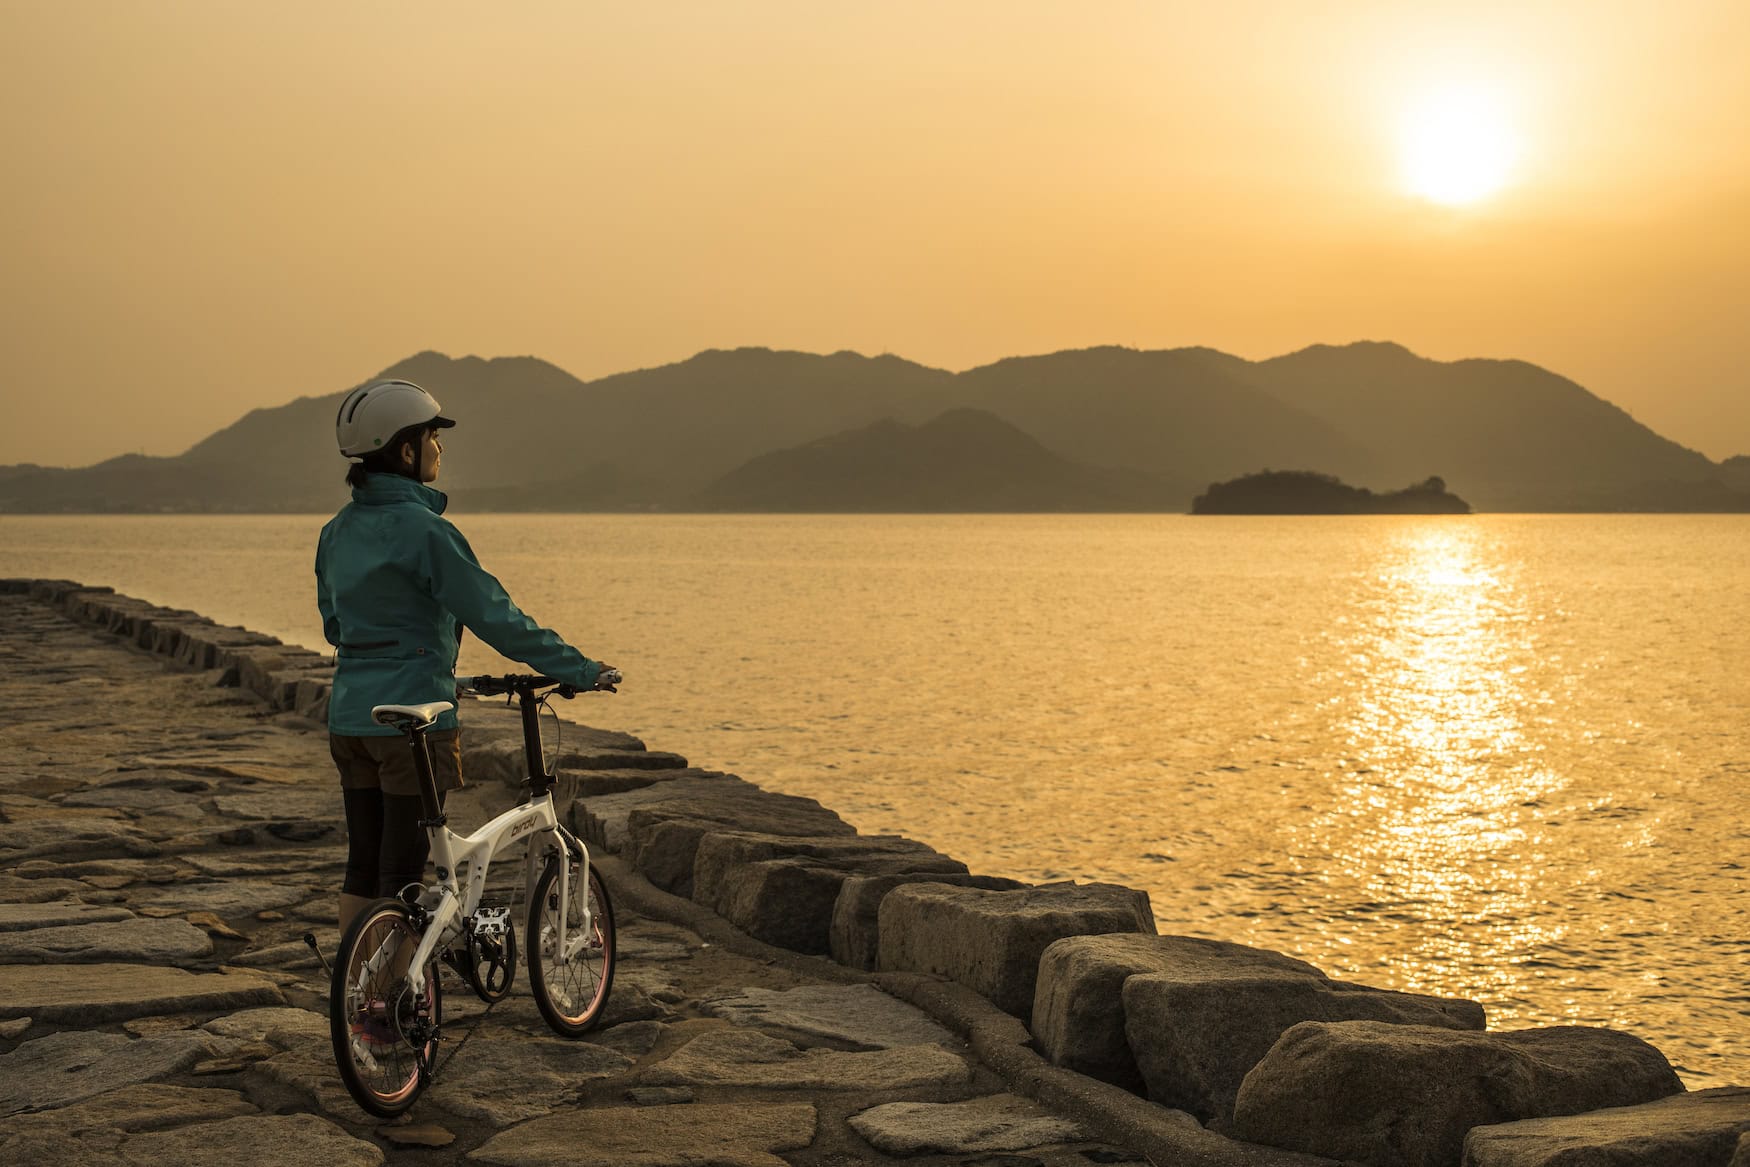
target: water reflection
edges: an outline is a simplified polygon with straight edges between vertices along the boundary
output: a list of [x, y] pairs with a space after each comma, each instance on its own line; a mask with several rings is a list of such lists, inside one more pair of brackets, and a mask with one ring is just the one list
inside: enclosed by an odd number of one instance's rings
[[1513, 568], [1475, 525], [1412, 521], [1392, 531], [1341, 632], [1346, 667], [1330, 703], [1346, 754], [1330, 810], [1309, 825], [1304, 853], [1326, 857], [1339, 913], [1329, 926], [1373, 933], [1364, 940], [1401, 988], [1489, 999], [1497, 1023], [1527, 954], [1560, 942], [1565, 928], [1550, 913], [1540, 883], [1540, 823], [1531, 813], [1563, 780], [1544, 762], [1541, 742], [1527, 730], [1526, 715], [1549, 701], [1533, 681], [1534, 625]]

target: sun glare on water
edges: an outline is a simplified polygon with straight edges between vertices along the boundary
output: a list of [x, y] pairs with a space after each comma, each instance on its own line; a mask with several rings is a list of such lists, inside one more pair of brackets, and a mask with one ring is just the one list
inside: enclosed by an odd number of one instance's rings
[[1504, 103], [1496, 95], [1480, 89], [1452, 88], [1431, 92], [1405, 110], [1400, 127], [1400, 154], [1402, 181], [1409, 193], [1447, 206], [1462, 206], [1476, 203], [1499, 192], [1511, 180], [1519, 152], [1518, 139]]

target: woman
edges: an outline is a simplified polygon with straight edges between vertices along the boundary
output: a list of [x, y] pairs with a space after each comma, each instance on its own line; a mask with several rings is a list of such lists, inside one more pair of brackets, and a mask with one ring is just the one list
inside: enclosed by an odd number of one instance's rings
[[[315, 562], [318, 603], [337, 661], [329, 707], [331, 753], [340, 773], [349, 841], [348, 863], [338, 902], [341, 932], [366, 904], [422, 880], [430, 846], [423, 828], [417, 776], [402, 733], [372, 721], [373, 705], [453, 701], [459, 640], [465, 626], [505, 657], [584, 689], [595, 688], [607, 666], [588, 658], [519, 611], [496, 578], [482, 569], [462, 534], [442, 516], [448, 497], [430, 485], [438, 477], [442, 451], [439, 431], [452, 426], [430, 394], [410, 382], [389, 379], [364, 385], [345, 396], [336, 419], [338, 448], [353, 464], [346, 475], [353, 497], [321, 531]], [[427, 734], [439, 796], [461, 784], [458, 716], [451, 710]]]

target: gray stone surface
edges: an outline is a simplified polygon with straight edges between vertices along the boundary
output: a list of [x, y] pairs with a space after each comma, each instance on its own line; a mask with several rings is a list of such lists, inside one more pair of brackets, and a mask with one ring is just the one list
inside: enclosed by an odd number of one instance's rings
[[879, 966], [879, 904], [891, 890], [903, 884], [933, 882], [995, 890], [1021, 890], [1030, 886], [1020, 881], [1001, 877], [948, 873], [914, 873], [886, 875], [852, 875], [846, 878], [834, 903], [829, 932], [829, 952], [834, 960], [849, 967], [872, 971]]
[[749, 989], [735, 995], [704, 1000], [700, 1011], [743, 1025], [816, 1039], [825, 1038], [865, 1050], [934, 1043], [957, 1050], [964, 1043], [917, 1008], [900, 1001], [870, 985], [807, 985], [787, 990]]
[[30, 1016], [42, 1023], [92, 1025], [138, 1017], [189, 1011], [224, 1010], [285, 1003], [281, 991], [270, 981], [243, 974], [201, 973], [131, 964], [106, 963], [85, 965], [0, 965], [0, 1018]]
[[159, 1083], [143, 1083], [118, 1087], [56, 1109], [14, 1115], [0, 1121], [0, 1133], [51, 1132], [67, 1134], [100, 1129], [131, 1133], [217, 1120], [255, 1112], [255, 1107], [235, 1091], [221, 1088], [196, 1088]]
[[62, 861], [82, 857], [115, 856], [152, 857], [159, 854], [159, 847], [133, 826], [113, 820], [84, 818], [28, 820], [0, 825], [0, 862], [12, 864], [33, 858], [44, 857]]
[[704, 834], [697, 844], [692, 898], [758, 939], [802, 953], [828, 953], [833, 912], [844, 880], [851, 874], [946, 873], [965, 874], [965, 865], [918, 842], [898, 836], [790, 836], [728, 831]]
[[177, 811], [186, 808], [202, 813], [199, 796], [166, 787], [144, 787], [129, 783], [117, 783], [92, 789], [71, 792], [60, 797], [58, 801], [64, 807], [103, 807], [136, 812], [144, 811], [161, 812], [168, 810]]
[[127, 909], [109, 905], [93, 905], [74, 900], [59, 901], [27, 903], [0, 903], [0, 934], [16, 930], [44, 928], [126, 920], [133, 917]]
[[247, 852], [199, 853], [186, 856], [184, 862], [209, 876], [227, 880], [236, 877], [265, 876], [281, 881], [290, 874], [317, 871], [327, 872], [343, 866], [347, 857], [345, 847], [321, 846], [294, 850], [280, 849], [259, 854]]
[[214, 950], [212, 941], [205, 931], [182, 919], [134, 919], [0, 932], [0, 964], [42, 964], [68, 961], [113, 961], [170, 964], [186, 963], [210, 956]]
[[[594, 1043], [624, 1054], [634, 1059], [642, 1057], [655, 1047], [666, 1027], [661, 1021], [643, 1020], [623, 1023], [592, 1031], [591, 1036]], [[619, 987], [616, 983], [615, 990], [617, 995]]]
[[0, 870], [0, 897], [13, 904], [40, 903], [60, 901], [89, 892], [89, 886], [75, 879], [54, 877], [26, 878]]
[[833, 812], [811, 799], [775, 794], [742, 781], [716, 784], [713, 797], [679, 802], [664, 801], [630, 810], [625, 821], [626, 855], [635, 868], [655, 885], [681, 896], [692, 896], [697, 845], [705, 834], [729, 830], [784, 836], [854, 836], [856, 830]]
[[307, 945], [300, 940], [293, 940], [258, 948], [250, 948], [230, 958], [233, 964], [249, 968], [279, 969], [316, 968], [320, 963]]
[[[666, 805], [682, 816], [706, 818], [727, 823], [753, 822], [749, 815], [788, 806], [826, 822], [839, 818], [814, 800], [768, 792], [733, 775], [710, 774], [694, 777], [679, 777], [619, 793], [588, 797], [572, 804], [573, 827], [592, 845], [600, 845], [617, 854], [627, 851], [628, 818], [634, 810]], [[821, 827], [811, 833], [831, 834], [836, 828]], [[855, 833], [847, 824], [846, 833]]]
[[141, 889], [136, 899], [139, 904], [168, 908], [178, 911], [210, 911], [223, 918], [249, 917], [259, 910], [278, 908], [304, 901], [314, 890], [305, 883], [305, 877], [291, 880], [224, 880], [202, 883], [182, 883]]
[[848, 1119], [851, 1127], [878, 1150], [890, 1155], [1016, 1151], [1045, 1145], [1083, 1140], [1088, 1136], [1076, 1123], [1049, 1113], [1028, 1100], [1009, 1094], [998, 1094], [955, 1103], [899, 1102], [872, 1107]]
[[230, 1051], [226, 1040], [202, 1033], [181, 1031], [134, 1039], [121, 1034], [79, 1031], [66, 1031], [25, 1042], [0, 1058], [0, 1115], [65, 1106], [121, 1087], [152, 1080], [185, 1070], [200, 1060]]
[[1727, 1167], [1750, 1167], [1750, 1134], [1740, 1135], [1735, 1152]]
[[272, 1164], [276, 1167], [375, 1167], [385, 1159], [377, 1145], [357, 1138], [333, 1123], [313, 1114], [242, 1116], [209, 1123], [131, 1136], [119, 1148], [123, 1161], [136, 1167], [236, 1167], [240, 1163]]
[[1241, 1080], [1287, 1029], [1302, 1021], [1372, 1020], [1478, 1030], [1485, 1024], [1482, 1006], [1472, 1002], [1392, 992], [1330, 980], [1314, 966], [1277, 952], [1195, 937], [1118, 935], [1067, 938], [1051, 945], [1041, 957], [1031, 1027], [1045, 1055], [1057, 1064], [1133, 1090], [1145, 1089], [1149, 1099], [1208, 1120], [1229, 1117]]
[[1241, 1084], [1232, 1131], [1241, 1139], [1379, 1167], [1451, 1167], [1459, 1163], [1465, 1135], [1473, 1127], [1650, 1102], [1684, 1089], [1665, 1057], [1642, 1040], [1606, 1028], [1560, 1027], [1503, 1033], [1481, 1033], [1364, 1021], [1301, 1023], [1288, 1030]]
[[817, 1118], [813, 1105], [740, 1103], [728, 1105], [690, 1105], [580, 1109], [537, 1119], [497, 1135], [467, 1155], [470, 1160], [509, 1167], [549, 1167], [560, 1162], [570, 1167], [788, 1167], [777, 1153], [806, 1149], [815, 1139]]
[[795, 1089], [876, 1091], [957, 1084], [969, 1080], [971, 1071], [963, 1059], [935, 1045], [918, 1045], [863, 1052], [845, 1052], [823, 1049], [800, 1050], [786, 1041], [754, 1031], [730, 1028], [704, 1033], [640, 1075], [641, 1083], [652, 1085], [730, 1086], [760, 1089]]
[[1601, 1109], [1569, 1116], [1530, 1119], [1472, 1129], [1464, 1143], [1463, 1167], [1725, 1167], [1742, 1139], [1750, 1133], [1750, 1087], [1729, 1087], [1676, 1095], [1637, 1106]]
[[244, 1077], [252, 1096], [282, 1097], [287, 1087], [309, 1100], [318, 1109], [343, 1121], [358, 1122], [363, 1114], [339, 1080], [331, 1045], [327, 1040], [290, 1043], [283, 1052], [248, 1065]]
[[574, 1104], [581, 1086], [587, 1081], [620, 1073], [633, 1065], [631, 1057], [591, 1042], [519, 1038], [497, 1031], [483, 1040], [469, 1042], [465, 1051], [447, 1062], [427, 1095], [434, 1104], [447, 1111], [498, 1128], [550, 1113], [557, 1107]]
[[244, 792], [217, 796], [212, 801], [216, 812], [229, 819], [262, 821], [275, 820], [333, 820], [343, 815], [339, 786], [322, 786], [303, 787], [264, 786]]
[[219, 1017], [201, 1026], [204, 1031], [233, 1039], [270, 1042], [283, 1048], [299, 1042], [327, 1042], [330, 1037], [330, 1023], [327, 1015], [300, 1008], [288, 1007], [264, 1007], [242, 1010]]
[[1115, 885], [1065, 883], [1015, 891], [997, 891], [930, 884], [895, 887], [881, 902], [879, 912], [879, 959], [882, 970], [922, 973], [945, 977], [969, 987], [1013, 1015], [1026, 1018], [1032, 1009], [1040, 957], [1050, 944], [1067, 936], [1118, 933], [1155, 933], [1147, 893]]
[[1171, 975], [1143, 974], [1126, 980], [1122, 995], [1126, 1037], [1152, 1100], [1193, 1114], [1204, 1120], [1230, 1117], [1243, 1078], [1291, 1027], [1304, 1021], [1371, 1021], [1473, 1031], [1483, 1029], [1483, 1010], [1477, 1003], [1380, 990], [1346, 983], [1293, 978], [1183, 980]]
[[1183, 937], [1134, 934], [1070, 937], [1052, 943], [1041, 956], [1030, 1027], [1045, 1056], [1057, 1064], [1140, 1093], [1146, 1087], [1126, 1035], [1122, 992], [1125, 981], [1141, 973], [1164, 973], [1200, 977], [1259, 977], [1323, 979], [1324, 974], [1312, 965], [1280, 953], [1219, 941]]
[[255, 1112], [255, 1108], [234, 1091], [222, 1089], [201, 1089], [161, 1084], [125, 1086], [61, 1108], [0, 1118], [0, 1163], [47, 1167], [86, 1167], [90, 1164], [116, 1162], [121, 1141], [130, 1133], [203, 1123]]

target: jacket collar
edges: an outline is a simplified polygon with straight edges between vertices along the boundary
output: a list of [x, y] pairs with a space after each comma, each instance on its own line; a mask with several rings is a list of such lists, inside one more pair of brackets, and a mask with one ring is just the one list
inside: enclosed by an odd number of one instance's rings
[[410, 478], [390, 473], [373, 473], [368, 475], [364, 485], [352, 489], [353, 502], [368, 506], [387, 505], [399, 503], [415, 503], [426, 507], [435, 513], [442, 515], [447, 507], [447, 494]]

